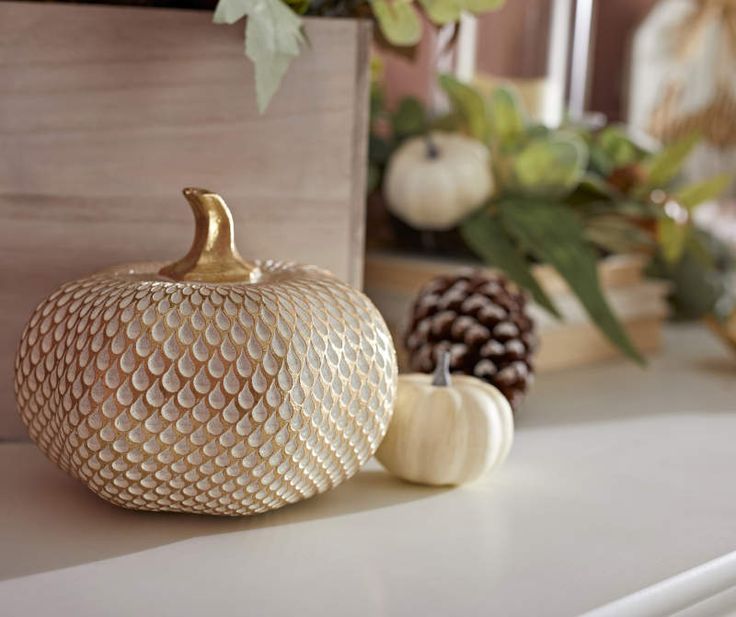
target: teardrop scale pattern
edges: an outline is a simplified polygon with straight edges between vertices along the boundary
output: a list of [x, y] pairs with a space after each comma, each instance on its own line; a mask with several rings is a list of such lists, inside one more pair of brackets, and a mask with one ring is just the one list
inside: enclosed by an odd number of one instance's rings
[[263, 284], [221, 284], [177, 282], [142, 273], [158, 271], [158, 264], [124, 267], [64, 285], [37, 308], [23, 334], [16, 360], [16, 395], [21, 415], [33, 440], [50, 459], [108, 501], [126, 508], [243, 516], [268, 511], [330, 489], [351, 476], [373, 455], [387, 429], [396, 389], [396, 361], [392, 341], [381, 316], [365, 296], [320, 270], [275, 262], [262, 262]]

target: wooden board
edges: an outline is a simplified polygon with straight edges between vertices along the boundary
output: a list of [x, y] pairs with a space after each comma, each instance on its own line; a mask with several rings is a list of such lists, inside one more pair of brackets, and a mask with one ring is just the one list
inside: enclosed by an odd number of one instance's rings
[[[535, 368], [541, 372], [584, 366], [622, 357], [620, 351], [613, 346], [593, 324], [589, 323], [566, 324], [556, 329], [542, 330], [540, 338], [541, 342], [539, 351], [535, 358]], [[659, 350], [662, 343], [662, 332], [664, 321], [662, 316], [654, 315], [625, 320], [623, 326], [635, 346], [645, 355], [649, 355]]]
[[212, 25], [210, 12], [4, 2], [0, 4], [0, 306], [0, 439], [25, 435], [15, 415], [11, 384], [13, 355], [23, 324], [37, 302], [60, 283], [123, 261], [177, 258], [187, 250], [193, 233], [191, 214], [179, 191], [186, 185], [203, 186], [222, 193], [233, 210], [238, 245], [244, 255], [317, 263], [356, 285], [361, 283], [364, 228], [363, 200], [369, 78], [370, 24], [353, 20], [307, 19], [308, 48], [292, 66], [265, 116], [256, 113], [252, 66], [243, 54], [243, 22], [232, 27]]
[[[374, 286], [378, 288], [416, 294], [425, 283], [435, 276], [453, 274], [460, 268], [479, 267], [466, 261], [427, 257], [380, 251], [371, 251], [366, 255], [364, 280], [366, 287]], [[638, 255], [613, 255], [600, 263], [599, 276], [602, 286], [608, 288], [630, 285], [642, 281], [646, 258]], [[548, 294], [568, 293], [570, 289], [560, 275], [550, 265], [536, 265], [534, 269], [534, 275]], [[491, 268], [481, 268], [491, 272]]]

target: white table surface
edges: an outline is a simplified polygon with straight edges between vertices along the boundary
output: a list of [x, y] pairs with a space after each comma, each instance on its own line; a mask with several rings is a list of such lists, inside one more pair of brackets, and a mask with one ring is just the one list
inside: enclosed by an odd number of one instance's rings
[[451, 491], [407, 485], [389, 476], [374, 462], [335, 492], [250, 520], [130, 512], [107, 505], [56, 469], [29, 444], [0, 445], [0, 615], [148, 616], [186, 615], [313, 616], [534, 616], [575, 615], [597, 608], [596, 615], [683, 615], [725, 615], [736, 607], [736, 532], [736, 360], [703, 330], [690, 327], [669, 329], [666, 349], [645, 371], [623, 362], [541, 376], [525, 408], [518, 415], [516, 442], [506, 466], [481, 482]]

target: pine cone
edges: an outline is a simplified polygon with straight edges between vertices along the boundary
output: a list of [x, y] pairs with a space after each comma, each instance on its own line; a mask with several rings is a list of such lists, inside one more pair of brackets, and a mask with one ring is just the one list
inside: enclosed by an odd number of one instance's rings
[[414, 304], [410, 326], [405, 337], [411, 369], [420, 372], [432, 373], [441, 350], [450, 351], [450, 368], [452, 372], [473, 375], [499, 388], [515, 410], [534, 379], [531, 357], [537, 345], [533, 323], [526, 310], [526, 296], [512, 283], [501, 274], [489, 275], [476, 271], [464, 271], [455, 276], [443, 276], [433, 279], [421, 289]]

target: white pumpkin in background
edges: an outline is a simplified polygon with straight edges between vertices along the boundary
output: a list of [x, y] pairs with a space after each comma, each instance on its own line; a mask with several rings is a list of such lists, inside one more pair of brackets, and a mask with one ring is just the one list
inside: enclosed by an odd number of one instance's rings
[[455, 226], [466, 216], [479, 206], [491, 195], [494, 185], [488, 148], [480, 141], [455, 133], [432, 132], [426, 136], [408, 139], [398, 148], [389, 161], [384, 184], [385, 196], [389, 211], [412, 227], [422, 230], [446, 230]]
[[441, 358], [434, 376], [426, 374], [400, 375], [393, 416], [387, 434], [375, 455], [387, 470], [401, 478], [412, 482], [431, 485], [459, 485], [476, 479], [498, 466], [506, 459], [513, 442], [513, 417], [509, 403], [495, 387], [474, 377], [462, 375], [449, 376], [449, 354], [445, 353]]

